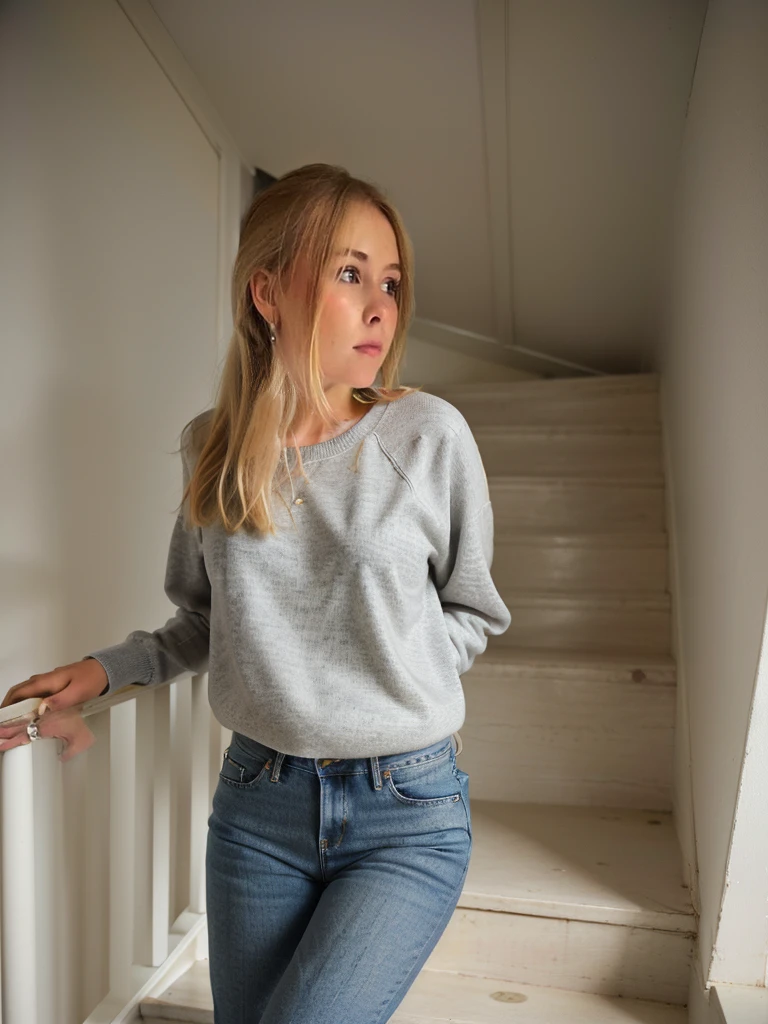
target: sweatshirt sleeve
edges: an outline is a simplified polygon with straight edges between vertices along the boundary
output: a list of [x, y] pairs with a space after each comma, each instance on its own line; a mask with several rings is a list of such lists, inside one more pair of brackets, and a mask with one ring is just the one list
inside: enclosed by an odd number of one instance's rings
[[430, 560], [435, 586], [439, 595], [448, 632], [457, 652], [457, 670], [460, 676], [470, 669], [476, 657], [486, 649], [489, 635], [501, 635], [511, 624], [511, 614], [497, 590], [491, 575], [493, 555], [494, 521], [486, 474], [474, 436], [466, 422], [453, 439], [445, 480], [448, 492], [445, 501], [445, 527], [443, 548]]
[[[111, 693], [132, 683], [153, 686], [171, 680], [187, 671], [198, 673], [206, 671], [208, 666], [210, 629], [211, 589], [203, 558], [202, 533], [199, 527], [187, 529], [184, 522], [184, 505], [179, 510], [170, 541], [164, 585], [165, 593], [177, 608], [175, 614], [161, 627], [152, 631], [136, 630], [130, 633], [124, 642], [94, 651], [84, 657], [97, 659], [104, 666], [108, 679], [108, 687], [102, 693]], [[185, 445], [183, 438], [181, 455], [183, 490], [190, 477]]]

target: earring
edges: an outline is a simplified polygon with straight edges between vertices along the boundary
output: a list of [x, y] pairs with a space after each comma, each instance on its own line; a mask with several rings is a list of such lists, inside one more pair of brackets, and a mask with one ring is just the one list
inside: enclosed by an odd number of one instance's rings
[[268, 323], [270, 331], [270, 340], [273, 345], [275, 344], [276, 340], [275, 325], [269, 321]]

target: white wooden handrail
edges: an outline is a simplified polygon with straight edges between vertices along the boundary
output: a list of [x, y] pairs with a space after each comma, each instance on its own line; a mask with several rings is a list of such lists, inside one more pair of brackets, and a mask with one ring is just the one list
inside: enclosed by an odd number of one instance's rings
[[2, 940], [2, 1024], [110, 1024], [137, 1019], [140, 1000], [170, 984], [206, 951], [205, 910], [205, 852], [208, 818], [223, 751], [232, 736], [213, 717], [207, 700], [207, 675], [184, 675], [154, 688], [134, 684], [78, 708], [97, 739], [91, 748], [66, 763], [59, 760], [56, 741], [47, 740], [7, 750], [0, 759], [2, 847], [0, 936]]

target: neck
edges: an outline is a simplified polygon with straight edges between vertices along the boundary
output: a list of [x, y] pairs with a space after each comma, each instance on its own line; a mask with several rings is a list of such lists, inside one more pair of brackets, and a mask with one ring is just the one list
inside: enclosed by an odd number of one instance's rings
[[300, 413], [296, 416], [293, 427], [289, 430], [290, 444], [307, 445], [317, 444], [330, 439], [346, 431], [364, 416], [370, 407], [371, 403], [360, 402], [355, 398], [351, 389], [345, 395], [343, 401], [335, 402], [330, 402], [336, 422], [329, 426], [325, 423], [315, 414], [308, 415]]

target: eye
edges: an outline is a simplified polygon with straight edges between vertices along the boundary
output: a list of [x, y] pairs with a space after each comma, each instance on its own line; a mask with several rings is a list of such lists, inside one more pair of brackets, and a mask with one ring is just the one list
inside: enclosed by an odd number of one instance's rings
[[[400, 279], [388, 278], [386, 283], [391, 286], [392, 286], [389, 295], [396, 296], [400, 289]], [[337, 276], [341, 276], [349, 272], [354, 273], [359, 279], [359, 272], [357, 267], [350, 265], [340, 270]]]

